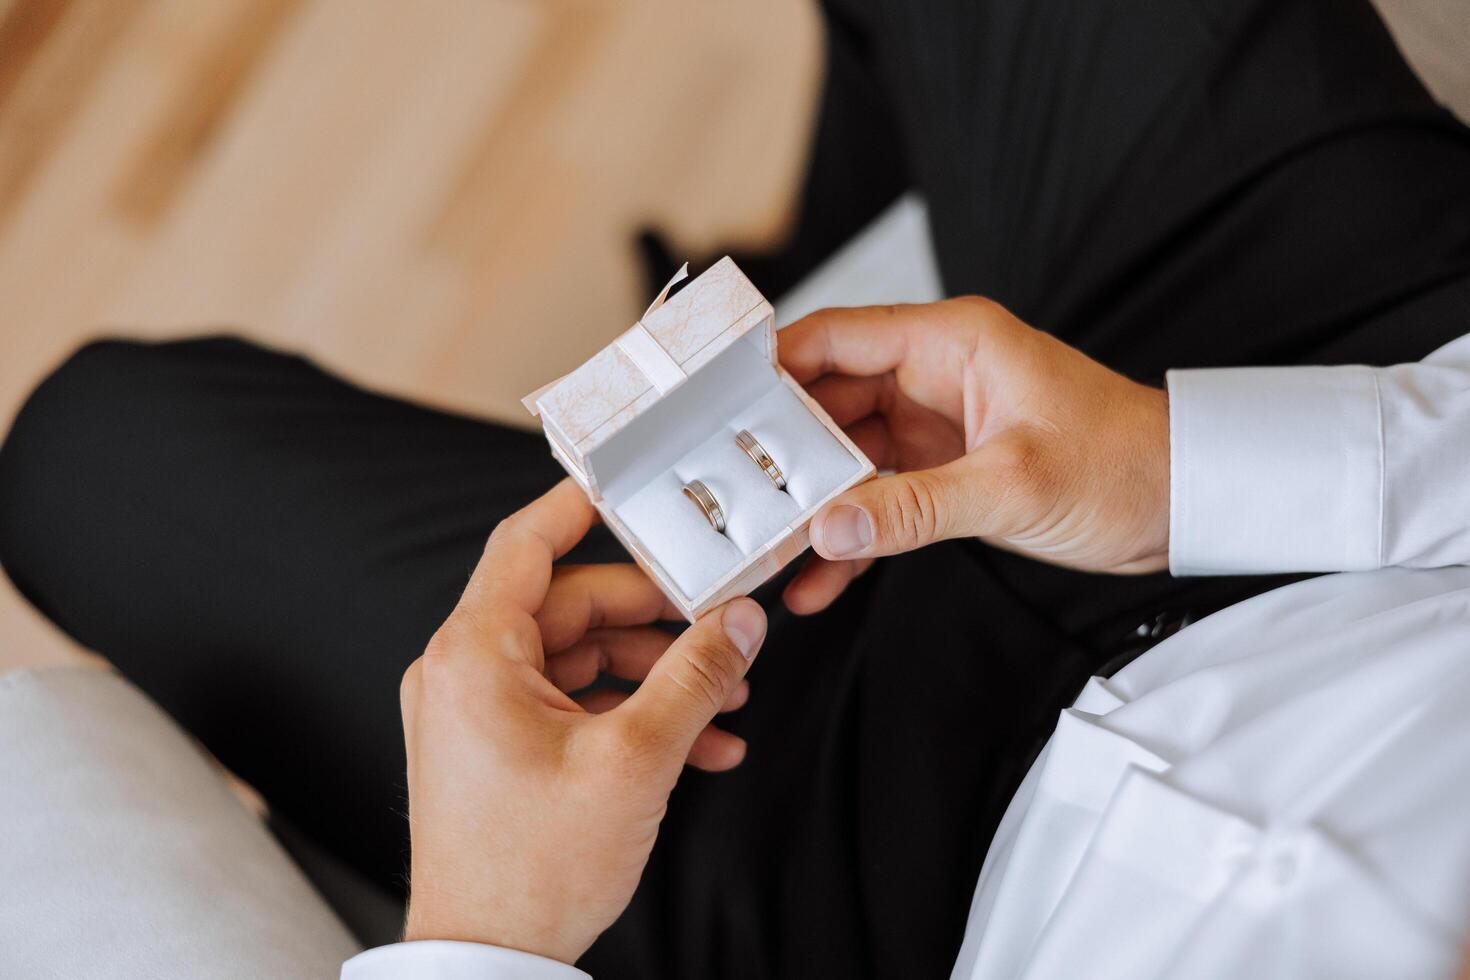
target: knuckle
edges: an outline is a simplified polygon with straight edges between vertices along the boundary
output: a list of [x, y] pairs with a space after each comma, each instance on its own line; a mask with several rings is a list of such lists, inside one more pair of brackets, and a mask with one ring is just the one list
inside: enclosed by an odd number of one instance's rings
[[499, 522], [492, 530], [487, 543], [487, 547], [491, 544], [503, 541], [515, 533], [519, 519], [517, 515], [512, 514]]
[[973, 313], [984, 315], [992, 315], [1003, 310], [1000, 304], [990, 298], [976, 294], [971, 294], [953, 298], [952, 302], [958, 306], [967, 308]]
[[1043, 487], [1047, 482], [1047, 460], [1044, 448], [1036, 438], [1025, 435], [1008, 440], [996, 447], [995, 462], [997, 478], [1010, 493], [1029, 494]]
[[428, 652], [418, 660], [418, 685], [424, 697], [436, 699], [442, 697], [444, 692], [452, 690], [454, 685], [452, 676], [453, 672], [452, 659], [444, 653]]
[[609, 718], [610, 723], [602, 757], [606, 765], [616, 770], [642, 770], [652, 761], [660, 757], [662, 747], [668, 743], [670, 735], [655, 719], [636, 713]]
[[424, 657], [446, 658], [453, 652], [459, 642], [457, 631], [447, 622], [438, 628], [430, 638], [425, 648]]
[[423, 655], [414, 662], [405, 674], [400, 691], [406, 690], [411, 684], [417, 697], [426, 702], [442, 702], [455, 696], [463, 687], [463, 679], [459, 665], [459, 659], [453, 653], [456, 641], [448, 631], [441, 629], [430, 640]]
[[400, 682], [400, 705], [416, 703], [422, 682], [423, 655], [413, 661], [405, 671]]
[[956, 309], [966, 321], [972, 324], [979, 323], [989, 335], [1002, 330], [1015, 322], [1015, 318], [1007, 308], [996, 300], [980, 295], [968, 295], [952, 299]]
[[[824, 331], [841, 325], [850, 314], [851, 310], [840, 307], [823, 307], [808, 314], [799, 323], [805, 326], [817, 328]], [[782, 333], [778, 332], [778, 344]]]
[[977, 295], [969, 295], [955, 298], [946, 302], [953, 304], [950, 308], [957, 312], [960, 323], [976, 333], [976, 343], [983, 337], [985, 346], [994, 349], [1004, 349], [1006, 345], [1018, 342], [1030, 330], [1002, 303], [988, 297]]
[[881, 532], [891, 545], [902, 550], [909, 550], [934, 540], [940, 529], [942, 516], [939, 497], [931, 479], [922, 473], [915, 473], [898, 482], [892, 493], [886, 495], [878, 516], [883, 526]]
[[722, 707], [730, 692], [739, 680], [739, 668], [733, 659], [739, 655], [725, 643], [713, 640], [704, 640], [693, 645], [682, 662], [672, 675], [672, 680], [702, 707], [716, 712]]

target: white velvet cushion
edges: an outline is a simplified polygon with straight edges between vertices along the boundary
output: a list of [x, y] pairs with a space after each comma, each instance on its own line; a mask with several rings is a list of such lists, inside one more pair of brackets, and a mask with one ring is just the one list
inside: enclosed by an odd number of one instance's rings
[[316, 978], [336, 976], [342, 961], [357, 952], [357, 944], [254, 815], [235, 798], [218, 771], [159, 709], [119, 675], [95, 668], [45, 668], [0, 676], [0, 977], [88, 979], [93, 978]]
[[[765, 545], [859, 471], [861, 464], [786, 385], [778, 383], [753, 403], [737, 411], [713, 433], [615, 508], [616, 513], [689, 598], [697, 597]], [[787, 478], [787, 491], [779, 491], [734, 440], [740, 429], [748, 429], [767, 450]], [[724, 534], [715, 532], [700, 509], [681, 492], [684, 483], [702, 479], [720, 503], [728, 524]]]

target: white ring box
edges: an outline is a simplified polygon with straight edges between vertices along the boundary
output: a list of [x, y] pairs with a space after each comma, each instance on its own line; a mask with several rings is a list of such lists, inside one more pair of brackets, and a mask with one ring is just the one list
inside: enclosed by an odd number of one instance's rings
[[[586, 492], [613, 533], [690, 621], [712, 608], [754, 590], [807, 548], [810, 520], [823, 505], [875, 473], [874, 465], [778, 363], [772, 306], [726, 256], [665, 302], [668, 286], [638, 323], [571, 373], [525, 398], [525, 404], [541, 421], [554, 455]], [[788, 488], [781, 492], [735, 441], [740, 429], [748, 429], [783, 470]], [[718, 500], [728, 522], [724, 534], [715, 531], [699, 508], [681, 492], [691, 479], [702, 479]]]

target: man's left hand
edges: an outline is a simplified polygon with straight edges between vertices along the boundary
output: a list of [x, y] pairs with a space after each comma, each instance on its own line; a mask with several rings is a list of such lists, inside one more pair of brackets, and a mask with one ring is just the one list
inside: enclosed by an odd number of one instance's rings
[[[749, 692], [743, 678], [766, 633], [766, 618], [757, 603], [742, 598], [710, 612], [676, 639], [647, 625], [677, 615], [647, 576], [633, 565], [553, 567], [553, 561], [578, 543], [596, 514], [576, 484], [566, 481], [497, 527], [457, 607], [404, 677], [401, 694], [408, 758], [413, 886], [405, 938], [473, 941], [517, 949], [573, 963], [626, 908], [648, 859], [668, 798], [685, 762], [707, 770], [730, 769], [744, 757], [742, 740], [709, 724], [718, 712], [740, 706]], [[600, 671], [643, 681], [632, 695], [598, 690], [577, 701], [565, 692], [587, 687]]]

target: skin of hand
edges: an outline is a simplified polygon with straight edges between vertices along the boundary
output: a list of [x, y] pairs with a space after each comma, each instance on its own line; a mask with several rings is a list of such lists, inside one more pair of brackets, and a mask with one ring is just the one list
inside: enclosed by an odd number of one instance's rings
[[[707, 614], [676, 639], [648, 624], [679, 615], [648, 577], [633, 565], [553, 566], [587, 531], [596, 513], [576, 484], [566, 481], [497, 527], [457, 607], [404, 676], [401, 693], [408, 761], [412, 892], [404, 938], [461, 940], [504, 946], [571, 963], [623, 912], [643, 872], [671, 791], [686, 762], [705, 770], [726, 770], [744, 757], [744, 741], [709, 724], [718, 712], [743, 705], [749, 691], [743, 676], [765, 637], [766, 617], [757, 603], [740, 598]], [[567, 692], [587, 687], [600, 671], [642, 682], [631, 695], [600, 690], [575, 701]]]
[[1167, 567], [1169, 520], [1169, 416], [1166, 392], [1134, 382], [1041, 331], [1030, 328], [997, 303], [969, 296], [933, 304], [822, 310], [779, 332], [780, 361], [881, 469], [896, 471], [851, 489], [821, 510], [811, 524], [811, 541], [816, 552], [788, 587], [784, 599], [793, 612], [805, 615], [827, 607], [876, 557], [906, 552], [943, 539], [972, 537], [1040, 560], [1079, 569], [1116, 573], [1145, 573]]

